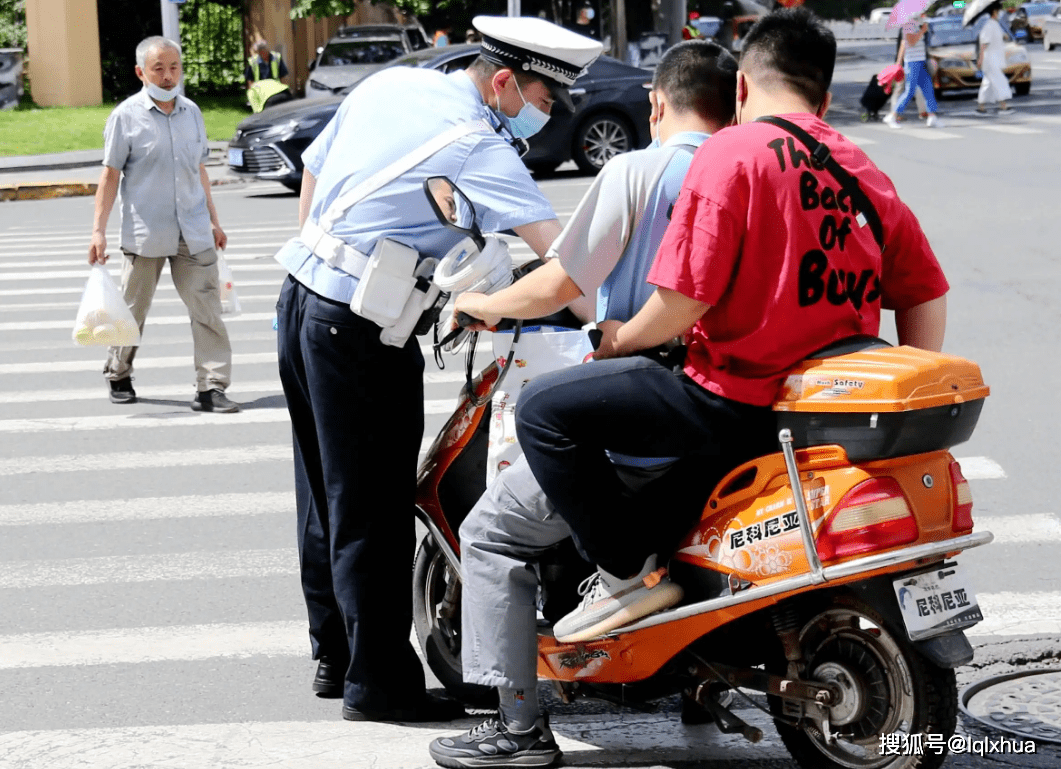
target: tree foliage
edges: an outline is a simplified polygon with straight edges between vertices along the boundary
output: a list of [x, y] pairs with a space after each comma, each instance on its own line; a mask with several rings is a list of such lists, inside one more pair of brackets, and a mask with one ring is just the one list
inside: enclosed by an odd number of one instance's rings
[[27, 32], [25, 20], [25, 0], [0, 0], [0, 48], [25, 48], [27, 40]]

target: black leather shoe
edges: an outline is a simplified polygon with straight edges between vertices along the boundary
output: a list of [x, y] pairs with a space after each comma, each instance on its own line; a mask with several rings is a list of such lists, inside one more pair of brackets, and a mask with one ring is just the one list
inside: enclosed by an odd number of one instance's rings
[[192, 411], [230, 413], [239, 412], [240, 406], [227, 398], [222, 390], [218, 389], [212, 389], [204, 392], [198, 392], [195, 399], [191, 404]]
[[313, 691], [321, 698], [333, 699], [342, 697], [344, 686], [344, 669], [340, 669], [324, 657], [319, 662], [312, 686]]
[[119, 380], [111, 380], [109, 383], [110, 387], [109, 398], [112, 403], [121, 404], [132, 404], [137, 402], [137, 397], [131, 383], [131, 377], [127, 377]]
[[446, 722], [467, 716], [462, 705], [456, 701], [443, 698], [428, 693], [421, 702], [413, 706], [381, 711], [359, 709], [344, 705], [343, 710], [343, 719], [351, 721], [384, 721], [413, 723], [426, 722]]

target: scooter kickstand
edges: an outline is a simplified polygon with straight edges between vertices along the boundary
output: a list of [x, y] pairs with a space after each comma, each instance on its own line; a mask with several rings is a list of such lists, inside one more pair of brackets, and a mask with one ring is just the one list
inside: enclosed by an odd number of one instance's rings
[[727, 734], [739, 733], [751, 743], [759, 743], [763, 738], [762, 730], [749, 724], [727, 708], [722, 706], [711, 696], [703, 697], [705, 684], [701, 683], [695, 692], [694, 699], [711, 713], [720, 731]]

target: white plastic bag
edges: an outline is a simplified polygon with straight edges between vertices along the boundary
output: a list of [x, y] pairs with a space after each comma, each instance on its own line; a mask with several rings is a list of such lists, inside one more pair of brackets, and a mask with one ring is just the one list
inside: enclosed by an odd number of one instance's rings
[[[493, 395], [489, 431], [487, 470], [487, 484], [491, 482], [500, 471], [514, 463], [523, 454], [516, 438], [514, 414], [520, 391], [533, 378], [546, 373], [582, 363], [593, 348], [585, 331], [542, 326], [523, 329], [512, 353], [513, 362], [500, 387]], [[512, 333], [492, 333], [493, 353], [498, 366], [503, 366], [511, 345]]]
[[224, 257], [223, 252], [218, 253], [218, 267], [222, 315], [235, 316], [241, 314], [241, 307], [236, 290], [234, 286], [232, 271]]
[[119, 346], [124, 347], [139, 346], [141, 338], [137, 324], [119, 289], [104, 265], [98, 264], [91, 268], [78, 311], [72, 336], [74, 343], [85, 346]]

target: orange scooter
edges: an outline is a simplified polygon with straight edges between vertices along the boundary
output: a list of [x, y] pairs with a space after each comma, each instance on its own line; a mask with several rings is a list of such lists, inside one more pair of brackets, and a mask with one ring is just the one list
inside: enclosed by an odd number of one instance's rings
[[[736, 467], [712, 491], [699, 521], [671, 556], [670, 575], [685, 589], [683, 602], [591, 641], [561, 645], [546, 626], [539, 631], [538, 676], [554, 681], [562, 698], [593, 697], [635, 706], [680, 693], [703, 708], [724, 732], [736, 732], [757, 743], [763, 735], [723, 704], [722, 694], [731, 688], [764, 693], [781, 740], [803, 769], [922, 769], [940, 766], [956, 726], [957, 692], [954, 668], [972, 661], [973, 651], [963, 631], [983, 618], [956, 555], [992, 541], [990, 532], [974, 532], [970, 487], [948, 449], [970, 438], [989, 390], [974, 362], [861, 337], [838, 343], [790, 373], [776, 402], [779, 451]], [[418, 636], [431, 669], [454, 696], [474, 704], [490, 692], [461, 681], [459, 525], [484, 490], [489, 404], [501, 370], [493, 362], [464, 388], [457, 407], [420, 467], [417, 513], [427, 530], [414, 566], [414, 617]], [[578, 582], [591, 567], [561, 549], [540, 568], [546, 594]], [[940, 750], [899, 756], [881, 749], [890, 734], [908, 740], [933, 740]]]

